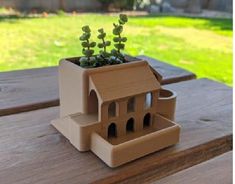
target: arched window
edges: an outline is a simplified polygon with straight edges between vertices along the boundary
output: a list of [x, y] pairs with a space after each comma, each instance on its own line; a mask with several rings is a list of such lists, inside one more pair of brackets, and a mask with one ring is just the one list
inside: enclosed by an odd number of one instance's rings
[[108, 111], [108, 117], [115, 117], [116, 115], [116, 110], [117, 112], [116, 106], [116, 102], [113, 102], [109, 104]]
[[148, 113], [144, 116], [143, 123], [143, 127], [145, 128], [150, 126], [151, 122], [151, 117], [150, 113]]
[[135, 119], [131, 118], [127, 121], [126, 128], [126, 132], [128, 133], [129, 132], [133, 132], [134, 130], [134, 120]]
[[117, 137], [116, 123], [115, 125], [115, 123], [111, 123], [108, 128], [108, 138]]
[[152, 94], [153, 93], [149, 92], [145, 95], [145, 102], [144, 106], [145, 104], [145, 109], [151, 108], [152, 106], [152, 100], [153, 102], [152, 98]]
[[134, 112], [135, 110], [135, 97], [133, 97], [129, 99], [127, 103], [127, 112], [129, 113], [130, 112]]
[[96, 92], [95, 92], [93, 89], [90, 93], [89, 97], [88, 108], [89, 113], [98, 113], [98, 100]]

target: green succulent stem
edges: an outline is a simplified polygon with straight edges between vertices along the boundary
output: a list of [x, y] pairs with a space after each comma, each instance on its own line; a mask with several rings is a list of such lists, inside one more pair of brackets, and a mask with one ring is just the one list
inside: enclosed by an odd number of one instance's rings
[[106, 54], [106, 47], [104, 38], [101, 39], [104, 46], [103, 49]]
[[[121, 41], [122, 36], [121, 38], [121, 34], [118, 35], [119, 39], [118, 45], [119, 44], [123, 43]], [[119, 47], [117, 51], [118, 51], [119, 54], [121, 51], [121, 49]]]
[[[91, 50], [90, 49], [89, 43], [90, 45], [89, 39], [86, 40], [88, 44], [87, 50]], [[88, 62], [89, 64], [90, 62], [90, 56], [89, 55], [87, 56]]]
[[124, 50], [125, 46], [125, 41], [126, 43], [127, 39], [126, 37], [122, 37], [123, 27], [128, 20], [127, 16], [123, 14], [121, 14], [120, 13], [118, 22], [116, 25], [114, 22], [113, 34], [117, 37], [114, 37], [113, 41], [117, 43], [113, 45], [115, 46], [115, 51], [114, 53], [116, 52], [115, 56], [116, 60], [117, 58], [123, 60], [123, 59], [122, 55], [121, 50]]

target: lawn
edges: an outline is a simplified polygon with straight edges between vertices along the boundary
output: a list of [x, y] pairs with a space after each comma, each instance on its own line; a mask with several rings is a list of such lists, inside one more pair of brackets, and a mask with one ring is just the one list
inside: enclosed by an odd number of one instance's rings
[[[177, 66], [187, 69], [197, 74], [198, 77], [205, 77], [225, 83], [232, 86], [232, 20], [173, 17], [159, 16], [157, 17], [145, 16], [143, 17], [130, 17], [125, 29], [124, 33], [128, 38], [125, 52], [131, 55], [147, 55], [171, 64]], [[112, 23], [116, 21], [118, 17], [98, 14], [80, 14], [82, 15], [70, 16], [63, 15], [34, 18], [0, 18], [0, 71], [4, 71], [57, 65], [60, 58], [75, 56], [81, 55], [81, 46], [78, 38], [81, 33], [81, 26], [89, 24], [93, 31], [93, 40], [97, 40], [96, 37], [98, 28], [103, 27], [110, 35], [112, 31]], [[109, 35], [109, 40], [113, 37]]]

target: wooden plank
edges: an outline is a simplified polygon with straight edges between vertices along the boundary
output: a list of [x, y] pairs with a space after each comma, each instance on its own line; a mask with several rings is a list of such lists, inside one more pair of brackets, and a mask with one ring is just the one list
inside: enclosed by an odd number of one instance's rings
[[[59, 98], [57, 74], [57, 67], [50, 67], [48, 68], [34, 69], [18, 71], [8, 72], [4, 72], [0, 73], [0, 116], [29, 111], [58, 105], [59, 103], [58, 96]], [[182, 69], [160, 62], [151, 58], [144, 58], [157, 69], [163, 76], [163, 83], [171, 83], [178, 82], [181, 80], [188, 80], [196, 77], [195, 75]]]
[[59, 97], [58, 86], [58, 82], [57, 77], [58, 79], [57, 67], [51, 67], [45, 68], [24, 70], [9, 72], [4, 72], [0, 73], [0, 116], [22, 112], [53, 106], [57, 106], [59, 104], [58, 95]]
[[148, 61], [149, 64], [164, 77], [163, 78], [162, 84], [169, 84], [184, 81], [194, 79], [196, 78], [196, 75], [193, 73], [181, 68], [173, 66], [173, 65], [168, 64], [165, 62], [155, 59], [152, 58], [147, 56], [138, 56], [138, 58]]
[[225, 153], [222, 155], [208, 161], [192, 167], [190, 168], [175, 174], [167, 177], [155, 182], [152, 183], [157, 184], [167, 184], [171, 183], [178, 184], [186, 183], [191, 184], [201, 184], [199, 183], [208, 184], [231, 184], [232, 182], [232, 155], [232, 151]]
[[89, 183], [93, 182], [98, 183], [106, 183], [144, 181], [145, 178], [153, 177], [157, 179], [161, 178], [209, 159], [228, 151], [232, 149], [232, 89], [222, 84], [205, 79], [199, 79], [164, 86], [174, 90], [178, 93], [176, 120], [182, 127], [182, 130], [179, 144], [159, 152], [154, 153], [115, 169], [112, 169], [107, 166], [98, 158], [90, 152], [80, 153], [60, 134], [50, 125], [50, 121], [59, 116], [58, 107], [55, 107], [34, 111], [8, 116], [0, 117], [0, 184], [17, 183]]

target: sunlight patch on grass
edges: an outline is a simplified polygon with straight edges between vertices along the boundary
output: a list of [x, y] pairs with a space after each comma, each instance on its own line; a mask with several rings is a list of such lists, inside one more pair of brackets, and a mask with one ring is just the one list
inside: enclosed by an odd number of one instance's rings
[[179, 17], [174, 17], [166, 16], [168, 17], [160, 16], [154, 17], [148, 16], [150, 17], [140, 18], [136, 17], [132, 18], [130, 18], [130, 24], [135, 25], [147, 27], [154, 27], [159, 26], [170, 27], [183, 28], [189, 27], [198, 29], [211, 30], [219, 34], [228, 36], [232, 36], [232, 31], [231, 33], [232, 27], [232, 19], [223, 19], [199, 18]]
[[157, 30], [164, 34], [175, 37], [183, 39], [185, 42], [193, 47], [201, 48], [206, 49], [210, 49], [221, 52], [230, 53], [232, 52], [232, 39], [229, 37], [221, 35], [219, 35], [211, 31], [204, 30], [200, 30], [193, 28], [171, 28], [159, 26], [158, 25]]

